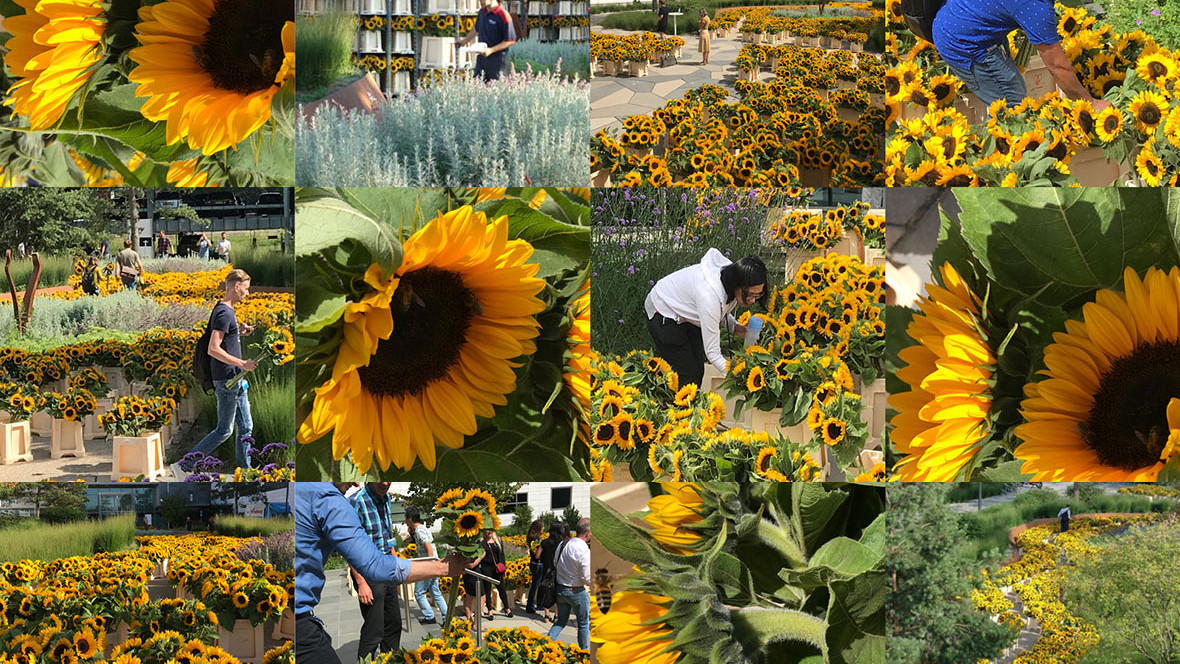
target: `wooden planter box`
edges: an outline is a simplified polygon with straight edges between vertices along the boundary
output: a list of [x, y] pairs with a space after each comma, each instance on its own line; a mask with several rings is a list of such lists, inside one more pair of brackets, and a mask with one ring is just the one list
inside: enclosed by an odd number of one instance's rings
[[736, 410], [736, 397], [726, 398], [720, 386], [726, 377], [711, 364], [706, 363], [701, 386], [702, 390], [716, 393], [724, 399], [726, 414], [725, 420], [727, 424], [732, 423], [732, 426], [738, 426], [749, 429], [751, 416], [751, 409], [744, 409], [740, 420], [733, 418]]
[[271, 637], [276, 640], [289, 639], [294, 641], [295, 635], [295, 618], [292, 610], [289, 606], [275, 623], [271, 633]]
[[648, 73], [648, 61], [628, 61], [628, 70], [630, 75], [637, 77], [646, 76]]
[[86, 456], [84, 441], [84, 424], [80, 421], [70, 421], [62, 419], [52, 419], [51, 448], [51, 458], [56, 459], [68, 456], [79, 458]]
[[116, 647], [127, 641], [129, 637], [129, 629], [127, 623], [120, 623], [117, 628], [113, 631], [106, 633], [107, 654], [110, 655]]
[[161, 436], [160, 432], [152, 432], [145, 435], [136, 437], [115, 436], [113, 444], [112, 479], [116, 481], [124, 477], [133, 478], [143, 474], [148, 481], [153, 481], [166, 474]]
[[784, 427], [780, 425], [781, 409], [776, 409], [769, 411], [753, 409], [750, 415], [750, 430], [755, 432], [764, 431], [773, 436], [780, 436], [795, 443], [806, 444], [811, 440], [813, 432], [808, 428], [805, 421], [792, 426]]
[[30, 429], [32, 434], [39, 436], [51, 436], [53, 427], [53, 419], [47, 412], [36, 412], [31, 415], [30, 421]]
[[357, 53], [366, 54], [375, 54], [384, 52], [382, 41], [382, 37], [383, 31], [362, 29], [358, 29], [354, 48]]
[[887, 399], [888, 395], [885, 385], [885, 378], [880, 378], [867, 385], [863, 385], [858, 375], [855, 382], [862, 397], [862, 403], [861, 420], [868, 425], [868, 436], [866, 447], [872, 449], [879, 449], [886, 422]]
[[342, 110], [356, 109], [373, 113], [378, 112], [378, 105], [384, 96], [373, 73], [369, 72], [363, 76], [344, 87], [333, 92], [326, 97], [300, 106], [300, 110], [305, 120], [310, 120], [318, 109], [324, 105], [330, 105]]
[[603, 168], [605, 169], [600, 169], [592, 173], [592, 187], [599, 188], [609, 186], [610, 178], [610, 170]]
[[32, 433], [28, 421], [0, 423], [0, 464], [8, 464], [23, 461], [33, 461], [31, 446]]
[[803, 187], [826, 187], [831, 186], [832, 172], [832, 168], [825, 168], [823, 169], [800, 169], [800, 181]]
[[838, 119], [843, 121], [855, 123], [858, 122], [861, 116], [861, 112], [856, 110], [842, 107], [838, 107], [836, 110], [836, 114]]
[[1095, 187], [1108, 187], [1114, 185], [1126, 171], [1121, 164], [1107, 158], [1100, 148], [1085, 148], [1077, 153], [1070, 162], [1069, 167], [1071, 172], [1082, 186]]
[[619, 62], [617, 61], [605, 60], [607, 61], [603, 61], [603, 73], [607, 76], [617, 76], [619, 69]]
[[244, 662], [260, 662], [265, 654], [263, 625], [253, 626], [248, 620], [240, 619], [234, 622], [233, 631], [227, 631], [224, 626], [219, 626], [219, 646], [232, 656]]
[[757, 70], [739, 70], [738, 79], [743, 81], [747, 81], [754, 82], [757, 80]]

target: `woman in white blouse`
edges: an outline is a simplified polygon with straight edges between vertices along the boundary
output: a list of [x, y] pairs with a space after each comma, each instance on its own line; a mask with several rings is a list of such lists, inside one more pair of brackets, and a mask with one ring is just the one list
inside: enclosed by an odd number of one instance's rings
[[737, 306], [749, 307], [766, 295], [766, 267], [760, 256], [750, 255], [732, 263], [715, 248], [711, 248], [698, 264], [681, 269], [660, 279], [649, 293], [645, 301], [645, 310], [656, 354], [665, 359], [678, 374], [681, 386], [693, 383], [700, 385], [703, 378], [705, 362], [709, 362], [724, 375], [727, 363], [720, 349], [720, 326], [723, 321], [728, 330], [744, 336], [745, 326], [738, 324], [732, 313]]

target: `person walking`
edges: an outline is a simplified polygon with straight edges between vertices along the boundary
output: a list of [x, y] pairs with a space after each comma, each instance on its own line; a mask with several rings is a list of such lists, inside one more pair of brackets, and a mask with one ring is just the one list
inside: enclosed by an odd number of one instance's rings
[[353, 483], [299, 482], [295, 490], [295, 603], [296, 631], [295, 664], [341, 664], [323, 622], [314, 615], [314, 608], [319, 604], [325, 581], [324, 565], [333, 552], [338, 551], [348, 564], [359, 571], [364, 578], [396, 584], [462, 574], [469, 562], [455, 553], [440, 561], [408, 561], [382, 552], [363, 529], [355, 511], [343, 494]]
[[644, 305], [649, 331], [655, 346], [656, 355], [663, 358], [678, 375], [681, 388], [689, 383], [702, 384], [705, 362], [711, 363], [723, 376], [726, 372], [726, 362], [721, 350], [720, 326], [723, 322], [730, 331], [745, 337], [746, 327], [738, 323], [732, 313], [737, 306], [749, 307], [766, 296], [767, 267], [759, 256], [751, 255], [732, 263], [715, 248], [710, 248], [698, 264], [683, 268], [660, 279], [649, 292]]
[[124, 241], [124, 248], [116, 256], [116, 262], [124, 289], [133, 291], [137, 290], [137, 284], [140, 276], [144, 271], [139, 255], [132, 247], [132, 243], [129, 239]]
[[548, 633], [549, 638], [555, 640], [565, 626], [571, 611], [576, 616], [578, 633], [577, 638], [579, 647], [589, 650], [590, 618], [590, 600], [587, 588], [591, 582], [590, 553], [588, 543], [591, 535], [589, 518], [583, 518], [575, 525], [575, 536], [562, 546], [556, 561], [557, 605], [557, 620]]
[[517, 36], [511, 16], [501, 5], [498, 0], [481, 0], [481, 6], [474, 27], [457, 44], [462, 46], [472, 42], [478, 37], [478, 42], [486, 45], [485, 49], [477, 57], [474, 75], [484, 81], [496, 80], [500, 78], [506, 56], [507, 49], [516, 42]]
[[658, 16], [655, 30], [659, 35], [661, 39], [666, 38], [666, 35], [669, 11], [666, 5], [666, 0], [659, 0], [657, 11]]
[[203, 260], [208, 260], [210, 255], [211, 244], [206, 234], [201, 232], [197, 244], [197, 249], [198, 257]]
[[231, 386], [230, 382], [239, 374], [257, 368], [257, 361], [242, 359], [241, 335], [249, 336], [254, 330], [254, 326], [238, 324], [234, 307], [248, 296], [251, 282], [250, 276], [243, 270], [235, 269], [226, 274], [225, 295], [212, 311], [209, 324], [211, 330], [208, 351], [210, 370], [217, 402], [218, 419], [215, 429], [205, 436], [191, 451], [209, 455], [229, 438], [236, 422], [237, 429], [236, 456], [237, 466], [245, 468], [250, 467], [249, 448], [244, 438], [252, 433], [252, 420], [248, 395], [249, 381], [242, 380]]
[[1068, 531], [1072, 517], [1071, 506], [1067, 504], [1059, 511], [1058, 516], [1060, 520], [1060, 532], [1064, 533]]
[[[381, 653], [391, 653], [399, 650], [402, 627], [398, 594], [398, 585], [386, 579], [366, 579], [357, 568], [349, 567], [358, 596], [359, 606], [363, 621], [359, 636], [358, 659]], [[363, 528], [380, 551], [387, 555], [393, 555], [394, 537], [390, 511], [389, 482], [369, 482], [349, 499]]]
[[216, 248], [217, 257], [229, 264], [230, 261], [231, 243], [225, 232], [222, 232], [220, 240]]
[[526, 612], [532, 614], [537, 613], [536, 600], [537, 593], [540, 586], [542, 567], [540, 559], [542, 536], [544, 532], [544, 522], [539, 519], [532, 521], [526, 535], [526, 546], [530, 555], [530, 573], [531, 581], [526, 604]]
[[100, 294], [98, 286], [98, 272], [99, 266], [98, 257], [92, 254], [88, 258], [81, 279], [81, 288], [86, 295], [95, 296]]
[[[422, 614], [420, 621], [423, 625], [436, 623], [435, 615], [429, 600], [433, 599], [435, 607], [442, 613], [444, 620], [447, 606], [440, 589], [438, 578], [429, 578], [416, 582], [414, 592], [416, 601]], [[437, 557], [437, 552], [433, 543], [433, 536], [428, 528], [423, 523], [419, 509], [414, 506], [407, 506], [405, 512], [405, 522], [409, 530], [411, 539], [415, 542], [419, 557]]]
[[933, 19], [932, 36], [937, 52], [957, 77], [987, 106], [999, 99], [1005, 99], [1011, 107], [1020, 104], [1027, 95], [1026, 82], [1010, 52], [1008, 34], [1020, 28], [1034, 46], [1066, 97], [1089, 101], [1097, 113], [1110, 106], [1110, 102], [1094, 98], [1081, 82], [1062, 46], [1057, 27], [1058, 21], [1053, 0], [947, 0]]
[[711, 46], [711, 34], [710, 29], [711, 21], [706, 10], [702, 7], [699, 11], [698, 30], [699, 30], [698, 49], [702, 56], [701, 66], [707, 65]]
[[171, 256], [173, 252], [173, 248], [171, 240], [165, 233], [164, 230], [160, 230], [156, 244], [156, 258], [163, 258]]
[[[545, 578], [549, 573], [555, 573], [555, 558], [557, 549], [563, 544], [568, 534], [568, 528], [562, 521], [557, 521], [551, 524], [548, 537], [541, 543], [539, 558], [541, 565], [541, 579]], [[555, 620], [555, 614], [551, 613], [552, 606], [541, 607], [544, 612], [543, 618], [547, 621]]]

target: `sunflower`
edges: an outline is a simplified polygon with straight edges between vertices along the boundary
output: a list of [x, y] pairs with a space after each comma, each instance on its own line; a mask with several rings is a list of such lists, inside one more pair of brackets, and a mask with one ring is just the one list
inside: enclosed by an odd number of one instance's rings
[[821, 432], [824, 442], [828, 445], [833, 446], [843, 441], [846, 433], [847, 426], [845, 422], [835, 417], [831, 417], [826, 419], [821, 427]]
[[244, 593], [238, 592], [233, 595], [232, 600], [234, 607], [238, 609], [244, 609], [249, 605], [250, 601], [249, 597]]
[[462, 514], [456, 519], [454, 530], [457, 536], [462, 537], [470, 537], [478, 535], [483, 528], [484, 522], [483, 516], [479, 512], [471, 511], [467, 511]]
[[103, 38], [107, 26], [102, 2], [98, 0], [15, 0], [25, 10], [24, 14], [6, 18], [2, 23], [3, 29], [11, 34], [4, 59], [12, 75], [19, 79], [9, 88], [7, 102], [18, 114], [27, 116], [32, 130], [48, 129], [58, 122], [76, 94], [88, 81], [104, 56]]
[[271, 119], [271, 99], [283, 84], [294, 76], [294, 4], [285, 0], [167, 0], [161, 3], [140, 8], [136, 36], [141, 46], [129, 51], [129, 58], [138, 65], [127, 76], [138, 85], [136, 96], [149, 98], [140, 112], [151, 121], [167, 121], [167, 140], [170, 145], [182, 140], [207, 155], [235, 146]]
[[761, 367], [756, 366], [751, 369], [747, 377], [746, 384], [748, 391], [752, 393], [759, 391], [765, 386], [765, 381]]
[[74, 638], [74, 646], [78, 656], [84, 659], [92, 657], [97, 652], [98, 646], [97, 641], [93, 633], [88, 629], [84, 629], [76, 634]]
[[649, 512], [643, 519], [652, 527], [651, 536], [670, 552], [686, 555], [693, 553], [693, 545], [702, 539], [698, 532], [684, 527], [702, 522], [701, 508], [704, 503], [697, 491], [697, 487], [692, 483], [666, 482], [660, 485], [666, 493], [652, 498], [648, 501]]
[[1165, 174], [1165, 167], [1158, 157], [1154, 153], [1152, 148], [1153, 141], [1148, 141], [1141, 149], [1136, 158], [1136, 166], [1138, 172], [1148, 186], [1159, 186], [1162, 178]]
[[662, 624], [672, 598], [642, 592], [622, 591], [612, 595], [610, 610], [593, 622], [594, 640], [602, 644], [597, 651], [597, 660], [603, 664], [673, 664], [682, 656], [678, 651], [663, 652], [673, 642], [674, 632]]
[[868, 471], [858, 474], [854, 481], [857, 482], [881, 482], [885, 480], [886, 471], [884, 462], [878, 462]]
[[767, 446], [760, 449], [757, 454], [755, 462], [755, 470], [756, 474], [762, 477], [768, 477], [768, 473], [775, 471], [775, 465], [778, 459], [778, 452], [776, 448]]
[[1170, 272], [1151, 267], [1142, 281], [1132, 267], [1124, 270], [1124, 294], [1105, 289], [1098, 291], [1094, 301], [1083, 306], [1083, 321], [1067, 320], [1065, 332], [1054, 335], [1054, 343], [1045, 348], [1043, 380], [1026, 385], [1021, 409], [1025, 422], [1014, 429], [1021, 442], [1014, 455], [1025, 462], [1021, 471], [1034, 475], [1033, 480], [1154, 482], [1180, 432], [1180, 268], [1173, 267]]
[[1129, 107], [1129, 112], [1134, 119], [1137, 127], [1143, 134], [1148, 135], [1153, 134], [1155, 129], [1166, 117], [1169, 106], [1168, 101], [1164, 96], [1150, 90], [1145, 90], [1136, 95]]
[[209, 172], [199, 169], [197, 156], [190, 159], [170, 163], [166, 176], [167, 182], [180, 187], [203, 187], [208, 186]]
[[1151, 54], [1141, 56], [1135, 68], [1140, 77], [1162, 88], [1166, 87], [1166, 83], [1177, 75], [1178, 69], [1176, 61], [1168, 55], [1166, 51], [1158, 51]]
[[687, 406], [695, 399], [698, 391], [698, 386], [694, 383], [690, 383], [679, 390], [676, 395], [674, 401], [675, 405], [682, 406], [682, 407]]
[[300, 426], [299, 441], [311, 442], [334, 430], [333, 455], [338, 459], [351, 449], [354, 462], [365, 473], [375, 456], [382, 469], [392, 464], [408, 470], [419, 457], [427, 470], [435, 467], [435, 439], [450, 448], [462, 447], [464, 436], [476, 433], [476, 416], [492, 417], [494, 404], [503, 405], [515, 387], [514, 358], [534, 353], [538, 325], [534, 316], [546, 306], [537, 296], [546, 283], [535, 275], [540, 266], [524, 262], [532, 255], [532, 246], [522, 240], [507, 241], [508, 221], [504, 216], [488, 224], [483, 213], [464, 207], [439, 217], [412, 235], [404, 245], [404, 261], [392, 277], [382, 280], [380, 266], [371, 265], [364, 279], [374, 290], [346, 310], [343, 337], [331, 378], [317, 390], [313, 410]]
[[899, 412], [891, 421], [894, 428], [890, 437], [903, 457], [894, 469], [901, 481], [951, 481], [974, 454], [973, 447], [987, 436], [987, 417], [991, 404], [987, 382], [991, 377], [997, 360], [980, 325], [980, 300], [969, 288], [954, 267], [948, 263], [940, 266], [941, 285], [928, 284], [928, 294], [906, 332], [917, 344], [902, 349], [898, 357], [908, 365], [897, 371], [897, 377], [909, 385], [909, 391], [892, 395], [888, 402]]
[[611, 444], [617, 441], [617, 430], [613, 421], [605, 421], [596, 425], [594, 430], [593, 441], [595, 445], [603, 446]]
[[1124, 117], [1122, 111], [1112, 105], [1108, 107], [1099, 113], [1096, 119], [1095, 131], [1099, 139], [1104, 142], [1110, 142], [1117, 138], [1123, 127]]

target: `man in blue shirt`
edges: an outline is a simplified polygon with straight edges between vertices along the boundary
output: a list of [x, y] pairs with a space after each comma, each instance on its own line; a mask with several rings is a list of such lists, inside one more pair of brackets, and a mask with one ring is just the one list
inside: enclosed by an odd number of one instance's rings
[[295, 529], [295, 605], [297, 641], [295, 651], [297, 664], [341, 664], [322, 623], [314, 616], [313, 609], [319, 602], [325, 581], [324, 565], [334, 551], [338, 551], [348, 564], [369, 580], [385, 580], [397, 584], [444, 576], [459, 576], [471, 562], [453, 553], [441, 561], [410, 561], [392, 556], [378, 549], [361, 525], [356, 513], [343, 494], [353, 483], [312, 483], [296, 482]]
[[1094, 99], [1078, 78], [1060, 43], [1053, 0], [947, 0], [933, 21], [933, 39], [938, 52], [954, 73], [987, 105], [998, 99], [1006, 99], [1009, 105], [1018, 105], [1027, 95], [1027, 89], [1022, 75], [1010, 54], [1007, 35], [1013, 30], [1022, 29], [1036, 48], [1062, 91], [1068, 98], [1088, 100], [1098, 112], [1110, 105], [1107, 101]]
[[511, 16], [496, 0], [482, 0], [482, 5], [477, 17], [475, 27], [457, 43], [461, 46], [469, 43], [478, 36], [478, 41], [488, 46], [477, 58], [475, 75], [486, 81], [498, 79], [502, 70], [506, 51], [517, 39]]
[[239, 467], [248, 468], [250, 464], [248, 444], [245, 437], [253, 433], [247, 380], [228, 385], [239, 373], [256, 369], [258, 365], [256, 360], [242, 360], [241, 336], [253, 334], [254, 326], [238, 324], [234, 307], [249, 295], [252, 278], [242, 269], [233, 269], [227, 275], [225, 281], [225, 297], [214, 306], [209, 323], [210, 333], [208, 352], [209, 367], [217, 402], [217, 424], [214, 430], [201, 439], [191, 451], [211, 454], [230, 437], [236, 420], [237, 425], [236, 462]]
[[[401, 621], [397, 584], [379, 579], [368, 580], [356, 569], [352, 567], [351, 571], [357, 591], [363, 622], [359, 636], [358, 659], [376, 654], [379, 647], [384, 654], [400, 650]], [[352, 496], [350, 501], [362, 526], [379, 550], [386, 554], [393, 555], [394, 538], [392, 520], [390, 515], [389, 482], [370, 482]]]

